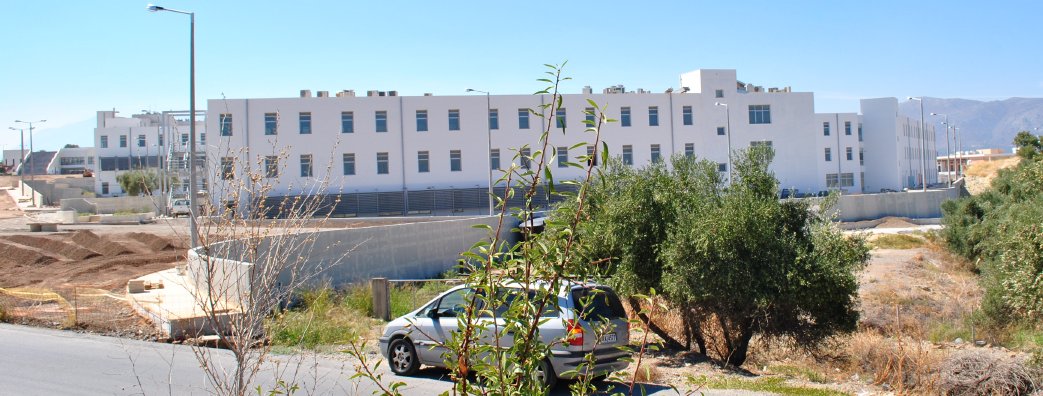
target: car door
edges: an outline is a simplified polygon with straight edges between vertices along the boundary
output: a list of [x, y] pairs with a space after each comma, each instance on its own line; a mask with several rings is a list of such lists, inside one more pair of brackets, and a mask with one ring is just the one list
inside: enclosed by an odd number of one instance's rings
[[416, 327], [416, 332], [421, 333], [414, 336], [417, 347], [417, 352], [424, 363], [437, 366], [445, 366], [445, 355], [448, 351], [444, 344], [459, 327], [458, 322], [459, 318], [466, 314], [466, 310], [470, 303], [473, 290], [469, 288], [462, 288], [446, 294], [424, 312], [417, 316]]

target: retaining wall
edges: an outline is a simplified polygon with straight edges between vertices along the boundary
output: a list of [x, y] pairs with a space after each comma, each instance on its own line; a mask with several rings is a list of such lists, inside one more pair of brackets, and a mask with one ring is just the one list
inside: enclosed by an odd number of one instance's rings
[[62, 199], [60, 202], [62, 210], [74, 210], [81, 213], [108, 214], [125, 211], [133, 211], [137, 212], [143, 210], [155, 213], [163, 213], [166, 206], [166, 198], [163, 196], [143, 196], [129, 197], [72, 198]]
[[839, 198], [835, 209], [838, 213], [838, 220], [846, 222], [852, 222], [877, 219], [889, 216], [904, 217], [915, 219], [942, 217], [941, 205], [945, 200], [958, 199], [962, 194], [964, 180], [960, 179], [953, 188], [931, 189], [925, 192], [920, 190], [903, 192], [853, 195], [844, 195]]

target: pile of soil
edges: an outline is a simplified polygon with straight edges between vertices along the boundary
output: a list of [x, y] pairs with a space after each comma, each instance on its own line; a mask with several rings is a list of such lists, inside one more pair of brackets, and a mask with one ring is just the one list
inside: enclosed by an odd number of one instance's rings
[[98, 252], [105, 256], [114, 256], [131, 253], [127, 248], [119, 244], [114, 243], [106, 239], [101, 238], [96, 234], [88, 230], [79, 230], [74, 233], [71, 238], [72, 241], [82, 246], [89, 246], [93, 250]]

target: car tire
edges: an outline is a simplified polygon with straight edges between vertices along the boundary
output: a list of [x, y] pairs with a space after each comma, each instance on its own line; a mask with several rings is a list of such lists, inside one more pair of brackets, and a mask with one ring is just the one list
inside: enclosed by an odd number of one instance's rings
[[391, 342], [388, 351], [388, 364], [392, 372], [397, 375], [409, 376], [414, 375], [419, 371], [420, 365], [416, 351], [414, 346], [410, 340], [406, 338], [400, 338]]
[[553, 368], [548, 360], [544, 359], [539, 364], [535, 373], [536, 377], [548, 391], [553, 389], [557, 383], [558, 378], [553, 369]]

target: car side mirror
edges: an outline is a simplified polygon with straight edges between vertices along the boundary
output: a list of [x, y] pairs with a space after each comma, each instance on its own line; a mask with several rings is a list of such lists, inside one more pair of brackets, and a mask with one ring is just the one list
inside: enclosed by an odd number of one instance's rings
[[427, 311], [426, 316], [432, 319], [437, 319], [439, 315], [437, 309], [434, 309], [434, 308]]

